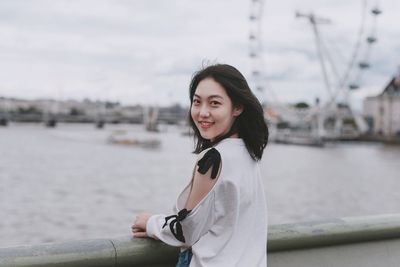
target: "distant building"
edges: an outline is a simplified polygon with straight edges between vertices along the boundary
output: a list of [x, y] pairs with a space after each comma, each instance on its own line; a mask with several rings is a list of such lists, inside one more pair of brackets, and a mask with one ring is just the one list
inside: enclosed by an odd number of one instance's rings
[[400, 71], [389, 83], [384, 89], [382, 93], [376, 96], [371, 97], [367, 97], [364, 101], [363, 106], [364, 114], [368, 121], [371, 127], [371, 133], [377, 135], [381, 135], [387, 137], [400, 137]]
[[[25, 122], [39, 122], [44, 120], [48, 116], [55, 116], [59, 122], [92, 122], [103, 121], [106, 123], [143, 123], [145, 107], [138, 105], [123, 106], [119, 102], [101, 101], [93, 101], [85, 98], [83, 101], [73, 100], [64, 100], [42, 99], [30, 100], [0, 97], [0, 119], [8, 118], [10, 121]], [[188, 109], [181, 107], [178, 103], [167, 107], [159, 107], [158, 122], [162, 122], [172, 124], [176, 124], [182, 121], [186, 120]]]

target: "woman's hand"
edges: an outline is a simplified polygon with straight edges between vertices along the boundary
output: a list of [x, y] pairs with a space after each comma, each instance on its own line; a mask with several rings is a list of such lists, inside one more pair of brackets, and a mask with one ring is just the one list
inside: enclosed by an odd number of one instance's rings
[[146, 230], [146, 227], [148, 219], [150, 218], [152, 214], [146, 213], [139, 213], [141, 214], [137, 215], [135, 221], [131, 227], [132, 231], [134, 237], [148, 237]]

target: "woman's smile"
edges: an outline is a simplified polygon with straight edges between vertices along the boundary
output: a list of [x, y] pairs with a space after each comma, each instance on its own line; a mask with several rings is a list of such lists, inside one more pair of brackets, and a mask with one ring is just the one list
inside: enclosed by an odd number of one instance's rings
[[213, 122], [205, 121], [201, 121], [197, 122], [199, 123], [201, 128], [204, 129], [208, 129], [214, 124]]

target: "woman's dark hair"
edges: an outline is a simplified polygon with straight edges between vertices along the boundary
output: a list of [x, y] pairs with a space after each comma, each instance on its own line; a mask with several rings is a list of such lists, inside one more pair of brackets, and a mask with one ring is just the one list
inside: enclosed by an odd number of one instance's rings
[[194, 132], [195, 141], [197, 141], [194, 153], [199, 153], [205, 149], [214, 145], [223, 139], [236, 133], [242, 138], [251, 157], [255, 160], [261, 160], [263, 151], [267, 144], [268, 140], [268, 128], [264, 118], [262, 105], [251, 91], [247, 82], [243, 75], [235, 68], [226, 64], [215, 64], [202, 69], [194, 74], [190, 84], [190, 101], [192, 106], [194, 94], [199, 83], [206, 78], [211, 78], [222, 86], [231, 100], [234, 107], [243, 107], [243, 111], [236, 119], [229, 132], [223, 136], [218, 137], [215, 141], [211, 141], [202, 137], [193, 120], [189, 109], [189, 122]]

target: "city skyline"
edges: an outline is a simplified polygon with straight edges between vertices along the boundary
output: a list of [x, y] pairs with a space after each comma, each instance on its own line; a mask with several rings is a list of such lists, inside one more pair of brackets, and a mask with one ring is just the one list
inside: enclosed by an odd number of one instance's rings
[[[237, 67], [251, 81], [251, 71], [249, 53], [249, 27], [250, 1], [206, 1], [198, 2], [177, 0], [149, 2], [145, 1], [1, 1], [0, 6], [0, 37], [2, 41], [0, 48], [0, 96], [26, 99], [51, 98], [59, 100], [73, 99], [80, 100], [86, 98], [104, 101], [117, 101], [126, 104], [167, 105], [171, 103], [188, 104], [188, 86], [192, 73], [205, 64], [216, 62], [228, 63]], [[356, 37], [362, 10], [362, 1], [300, 1], [289, 0], [276, 2], [265, 1], [263, 25], [263, 55], [268, 86], [274, 93], [267, 92], [264, 97], [268, 101], [274, 101], [271, 95], [276, 95], [276, 101], [293, 103], [304, 101], [312, 104], [316, 96], [324, 100], [327, 96], [316, 52], [314, 37], [309, 22], [295, 18], [295, 11], [312, 12], [333, 21], [328, 25], [320, 25], [320, 32], [325, 41], [332, 47], [336, 46], [338, 53], [334, 55], [338, 60], [340, 51], [344, 58], [349, 58]], [[364, 97], [379, 93], [397, 70], [398, 64], [396, 57], [400, 48], [400, 38], [397, 34], [396, 13], [400, 6], [395, 0], [387, 0], [379, 2], [366, 1], [369, 9], [378, 4], [383, 12], [377, 21], [376, 31], [378, 42], [373, 45], [370, 57], [371, 68], [366, 71], [361, 89], [351, 95], [356, 107]], [[370, 29], [367, 23], [365, 34]]]

